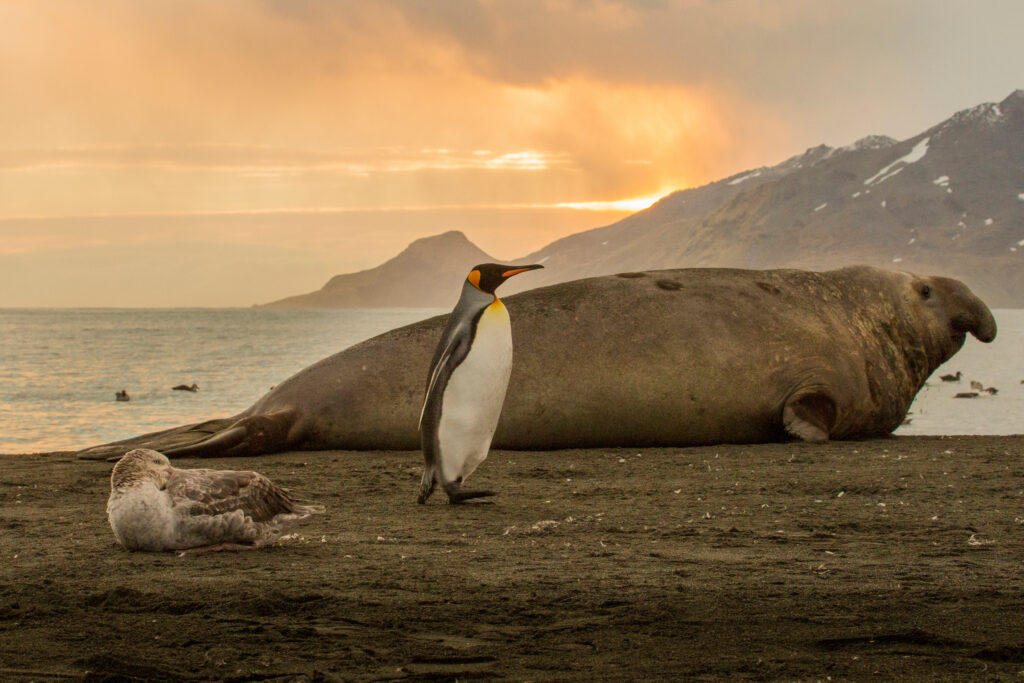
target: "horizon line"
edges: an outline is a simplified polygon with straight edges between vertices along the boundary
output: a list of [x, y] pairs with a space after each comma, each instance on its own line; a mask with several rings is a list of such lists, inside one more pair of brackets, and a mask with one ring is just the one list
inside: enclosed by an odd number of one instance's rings
[[0, 216], [0, 222], [35, 221], [53, 221], [91, 219], [205, 217], [232, 216], [345, 214], [350, 213], [388, 213], [475, 210], [561, 210], [630, 213], [642, 211], [676, 190], [662, 194], [615, 200], [603, 200], [572, 202], [532, 203], [451, 204], [363, 207], [326, 206], [322, 207], [285, 207], [258, 209], [106, 212], [59, 215], [32, 215]]

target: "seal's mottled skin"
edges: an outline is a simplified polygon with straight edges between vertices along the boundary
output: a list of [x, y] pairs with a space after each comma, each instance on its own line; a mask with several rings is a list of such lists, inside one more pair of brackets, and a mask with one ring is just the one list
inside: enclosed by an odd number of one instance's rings
[[[887, 434], [897, 427], [928, 376], [960, 349], [968, 332], [987, 343], [996, 336], [996, 323], [989, 309], [959, 281], [857, 266], [821, 273], [793, 270], [679, 269], [590, 278], [525, 292], [505, 299], [513, 321], [515, 361], [500, 424], [493, 442], [495, 448], [540, 449], [597, 446], [689, 445], [775, 441], [795, 437], [814, 441]], [[417, 423], [430, 359], [445, 320], [444, 315], [387, 332], [314, 364], [281, 383], [240, 416], [182, 427], [80, 452], [86, 458], [116, 457], [141, 444], [174, 455], [249, 455], [287, 450], [418, 449]]]

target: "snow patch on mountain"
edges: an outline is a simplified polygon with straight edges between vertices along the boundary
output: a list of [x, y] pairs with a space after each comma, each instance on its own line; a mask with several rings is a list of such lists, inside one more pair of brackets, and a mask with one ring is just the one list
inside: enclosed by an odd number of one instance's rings
[[[927, 154], [930, 137], [925, 137], [913, 147], [909, 153], [884, 167], [871, 177], [864, 181], [864, 185], [872, 185], [879, 184], [899, 173], [905, 166], [918, 161]], [[901, 163], [905, 165], [893, 170], [894, 167]]]
[[728, 182], [729, 185], [736, 185], [745, 181], [749, 179], [758, 177], [762, 174], [761, 169], [753, 172], [745, 174]]

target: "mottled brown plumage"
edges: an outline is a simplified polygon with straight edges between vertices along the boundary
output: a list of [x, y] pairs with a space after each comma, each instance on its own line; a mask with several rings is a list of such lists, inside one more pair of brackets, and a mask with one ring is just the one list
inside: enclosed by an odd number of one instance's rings
[[208, 469], [174, 469], [166, 484], [166, 490], [173, 497], [187, 502], [190, 515], [218, 515], [240, 509], [255, 522], [268, 522], [278, 515], [296, 512], [297, 506], [283, 489], [261, 474], [250, 471], [224, 471]]
[[107, 508], [111, 527], [118, 541], [130, 550], [178, 550], [220, 547], [256, 547], [274, 542], [290, 527], [324, 511], [322, 506], [299, 505], [286, 491], [261, 474], [249, 471], [174, 468], [163, 454], [146, 448], [128, 452], [115, 466], [111, 476], [111, 493]]

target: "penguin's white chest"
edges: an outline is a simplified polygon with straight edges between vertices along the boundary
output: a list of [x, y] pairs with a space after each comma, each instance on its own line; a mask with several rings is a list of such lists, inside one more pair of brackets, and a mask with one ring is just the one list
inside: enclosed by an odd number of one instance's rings
[[450, 481], [467, 478], [486, 457], [502, 408], [512, 367], [512, 344], [510, 320], [507, 310], [500, 300], [496, 300], [482, 314], [470, 349], [465, 359], [452, 373], [444, 392], [438, 434], [441, 463], [446, 479]]

